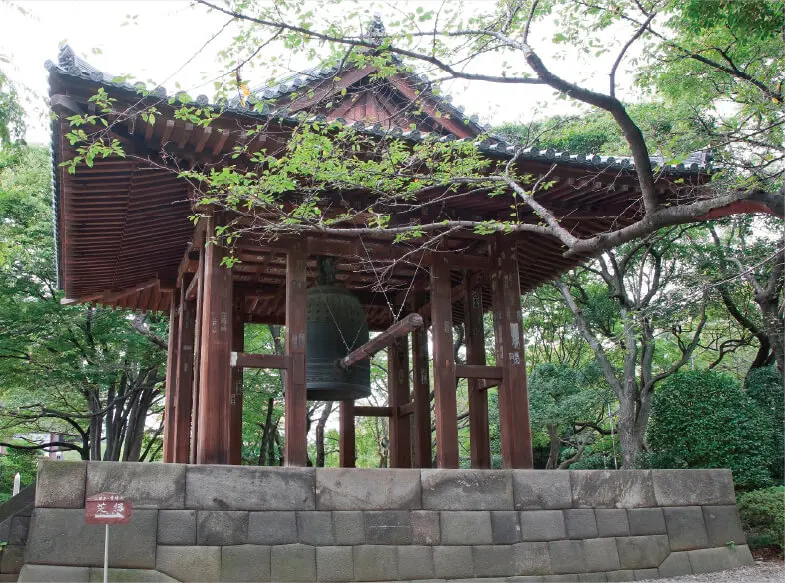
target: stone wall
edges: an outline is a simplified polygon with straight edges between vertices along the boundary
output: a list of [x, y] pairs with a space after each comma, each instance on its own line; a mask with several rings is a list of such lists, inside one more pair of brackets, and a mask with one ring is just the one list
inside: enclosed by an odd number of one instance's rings
[[88, 568], [102, 566], [103, 527], [83, 524], [84, 497], [104, 490], [124, 494], [134, 502], [133, 524], [111, 528], [110, 565], [115, 568], [156, 570], [180, 581], [362, 581], [480, 579], [527, 581], [624, 581], [720, 570], [753, 563], [737, 514], [731, 472], [724, 470], [585, 471], [374, 470], [275, 468], [52, 461], [41, 464], [25, 559], [29, 580], [34, 565], [72, 566], [87, 577]]

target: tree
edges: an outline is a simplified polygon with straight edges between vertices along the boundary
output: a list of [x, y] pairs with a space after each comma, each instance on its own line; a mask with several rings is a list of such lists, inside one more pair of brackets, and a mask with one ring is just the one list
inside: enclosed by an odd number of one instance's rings
[[[166, 323], [158, 316], [130, 316], [123, 313], [87, 305], [60, 305], [62, 294], [57, 291], [54, 258], [52, 251], [50, 157], [45, 149], [26, 147], [19, 151], [16, 162], [0, 172], [0, 213], [5, 218], [0, 225], [0, 403], [0, 442], [18, 450], [38, 450], [53, 445], [78, 452], [83, 459], [137, 461], [153, 458], [160, 448], [162, 425], [151, 431], [147, 426], [149, 415], [160, 416], [164, 376]], [[23, 444], [10, 437], [29, 433], [53, 433], [65, 436], [61, 441]]]
[[735, 484], [740, 488], [748, 490], [770, 485], [769, 464], [774, 454], [771, 436], [773, 429], [767, 417], [749, 396], [743, 392], [739, 383], [730, 376], [712, 371], [691, 371], [677, 374], [662, 383], [654, 397], [654, 410], [648, 438], [652, 452], [649, 462], [653, 467], [684, 468], [729, 468], [733, 471]]

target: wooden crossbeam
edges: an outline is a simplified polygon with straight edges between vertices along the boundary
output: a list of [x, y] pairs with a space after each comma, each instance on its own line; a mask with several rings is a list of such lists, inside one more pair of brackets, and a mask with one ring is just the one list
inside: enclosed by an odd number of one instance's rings
[[340, 361], [340, 365], [345, 369], [361, 361], [369, 358], [379, 351], [393, 343], [395, 339], [405, 335], [414, 330], [423, 326], [423, 318], [418, 314], [410, 314], [360, 347], [350, 353]]
[[455, 374], [456, 378], [489, 379], [499, 380], [503, 378], [503, 367], [480, 365], [463, 365], [455, 364]]
[[268, 354], [259, 354], [240, 352], [232, 352], [231, 357], [231, 365], [235, 367], [242, 368], [282, 369], [287, 369], [291, 360], [288, 355]]
[[391, 417], [394, 413], [395, 408], [390, 406], [354, 406], [354, 413], [355, 417]]

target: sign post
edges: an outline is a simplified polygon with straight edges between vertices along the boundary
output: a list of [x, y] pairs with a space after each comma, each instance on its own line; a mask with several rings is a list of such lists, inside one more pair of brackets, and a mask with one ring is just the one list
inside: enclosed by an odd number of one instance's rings
[[105, 524], [104, 567], [104, 583], [108, 583], [109, 532], [109, 524], [126, 524], [130, 522], [132, 513], [132, 503], [120, 495], [114, 493], [104, 492], [87, 497], [85, 505], [85, 524]]

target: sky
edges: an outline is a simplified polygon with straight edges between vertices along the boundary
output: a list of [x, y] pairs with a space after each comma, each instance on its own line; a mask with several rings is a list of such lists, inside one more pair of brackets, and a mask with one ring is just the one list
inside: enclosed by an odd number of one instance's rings
[[[47, 76], [43, 63], [48, 59], [56, 61], [59, 44], [66, 42], [81, 56], [100, 70], [114, 74], [130, 74], [141, 80], [152, 80], [163, 85], [171, 92], [181, 88], [194, 95], [201, 92], [210, 95], [210, 87], [203, 84], [202, 78], [212, 79], [225, 72], [218, 63], [216, 53], [231, 40], [232, 26], [204, 47], [205, 43], [223, 26], [227, 18], [181, 0], [13, 0], [0, 3], [0, 20], [3, 24], [0, 39], [0, 55], [11, 63], [3, 65], [13, 79], [25, 89], [28, 113], [28, 143], [48, 143], [48, 124], [45, 120]], [[567, 101], [554, 99], [554, 92], [549, 88], [527, 85], [503, 85], [478, 82], [448, 81], [442, 88], [453, 97], [453, 104], [464, 106], [467, 114], [478, 115], [483, 123], [528, 122], [537, 117], [577, 111]], [[573, 56], [560, 60], [550, 48], [555, 28], [543, 25], [536, 29], [532, 37], [535, 48], [549, 66], [569, 80], [585, 82], [592, 88], [605, 90], [613, 55], [585, 60]], [[391, 21], [403, 4], [358, 0], [360, 6]], [[487, 55], [474, 65], [479, 70], [492, 69], [500, 57], [496, 55]], [[405, 2], [403, 6], [434, 8], [441, 4], [435, 0]], [[264, 83], [269, 77], [262, 66], [252, 74], [259, 78], [248, 79], [251, 85]], [[475, 0], [466, 4], [468, 10], [484, 10], [492, 0]], [[307, 65], [294, 59], [292, 67], [303, 67]], [[622, 85], [629, 83], [629, 75], [621, 75]], [[280, 53], [281, 47], [270, 49]], [[618, 30], [620, 37], [626, 31]]]

